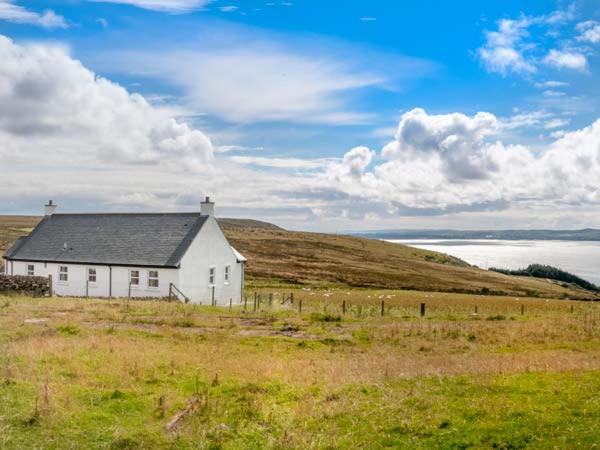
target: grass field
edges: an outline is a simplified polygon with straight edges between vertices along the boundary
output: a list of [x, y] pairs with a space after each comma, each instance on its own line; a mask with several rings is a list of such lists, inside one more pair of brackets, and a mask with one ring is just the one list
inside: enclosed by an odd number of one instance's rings
[[[249, 304], [223, 308], [143, 301], [0, 297], [0, 448], [375, 448], [593, 448], [600, 440], [600, 303], [402, 291], [349, 289], [317, 290], [302, 289], [273, 291], [260, 289], [260, 310], [254, 311], [254, 292], [248, 292]], [[426, 303], [426, 316], [420, 317], [420, 303]], [[182, 415], [167, 431], [166, 427], [178, 413]], [[292, 294], [295, 302], [280, 304]]]

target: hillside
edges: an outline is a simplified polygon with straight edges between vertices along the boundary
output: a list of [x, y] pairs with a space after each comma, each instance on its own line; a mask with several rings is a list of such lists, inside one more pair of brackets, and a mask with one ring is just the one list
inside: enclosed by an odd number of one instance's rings
[[[459, 259], [438, 253], [385, 242], [357, 237], [327, 234], [289, 231], [265, 222], [242, 219], [219, 219], [224, 231], [231, 244], [248, 258], [247, 275], [248, 281], [254, 285], [294, 284], [305, 285], [329, 285], [334, 284], [362, 287], [452, 292], [493, 293], [523, 296], [535, 296], [589, 298], [593, 295], [581, 289], [566, 289], [558, 284], [543, 280], [521, 278], [473, 268]], [[10, 216], [0, 216], [0, 251], [4, 251], [18, 236], [25, 234], [39, 221], [40, 217]]]
[[428, 291], [487, 293], [494, 292], [522, 296], [540, 296], [582, 298], [589, 298], [594, 295], [581, 289], [566, 289], [553, 282], [509, 276], [473, 267], [458, 259], [447, 255], [386, 242], [350, 236], [255, 228], [232, 227], [224, 223], [223, 228], [231, 244], [249, 259], [247, 271], [248, 278], [257, 284], [278, 281], [302, 284], [322, 284], [333, 283], [361, 287], [422, 290]]

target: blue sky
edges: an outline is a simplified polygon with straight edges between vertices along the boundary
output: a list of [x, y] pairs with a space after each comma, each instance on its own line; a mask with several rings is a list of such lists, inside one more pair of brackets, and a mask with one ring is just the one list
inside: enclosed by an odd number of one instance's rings
[[0, 101], [10, 106], [0, 107], [1, 176], [7, 184], [0, 213], [36, 213], [43, 199], [51, 193], [69, 210], [115, 210], [194, 209], [204, 193], [215, 196], [222, 215], [262, 218], [295, 228], [333, 230], [418, 227], [495, 228], [571, 228], [600, 225], [600, 151], [599, 96], [600, 8], [595, 1], [394, 2], [300, 1], [115, 0], [111, 1], [59, 0], [46, 1], [0, 0], [0, 33], [4, 38], [5, 63], [0, 62]]

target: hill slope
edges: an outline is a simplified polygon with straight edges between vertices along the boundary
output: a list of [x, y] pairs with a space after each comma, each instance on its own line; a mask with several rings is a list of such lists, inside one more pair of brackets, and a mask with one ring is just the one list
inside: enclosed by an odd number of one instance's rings
[[[287, 283], [317, 285], [340, 284], [358, 287], [390, 288], [448, 292], [501, 293], [520, 296], [539, 296], [582, 298], [591, 298], [592, 294], [579, 288], [567, 289], [555, 283], [542, 280], [520, 278], [474, 268], [460, 260], [443, 254], [385, 242], [349, 236], [289, 231], [265, 222], [241, 219], [220, 219], [221, 225], [231, 244], [248, 258], [247, 275], [249, 281], [255, 284]], [[27, 234], [39, 221], [40, 217], [16, 216], [0, 216], [0, 254], [18, 237]]]
[[594, 295], [578, 288], [566, 289], [556, 283], [544, 280], [528, 279], [505, 275], [472, 267], [460, 260], [443, 254], [386, 242], [349, 236], [256, 228], [235, 228], [223, 222], [222, 226], [231, 244], [249, 259], [247, 270], [248, 279], [257, 283], [279, 281], [303, 284], [319, 284], [336, 283], [359, 287], [410, 289], [432, 291], [486, 293], [493, 292], [521, 296], [548, 296], [552, 297], [569, 296], [573, 298], [589, 298]]

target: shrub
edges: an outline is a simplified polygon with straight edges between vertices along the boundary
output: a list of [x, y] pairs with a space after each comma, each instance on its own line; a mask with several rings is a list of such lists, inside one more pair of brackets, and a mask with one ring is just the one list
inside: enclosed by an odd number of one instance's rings
[[314, 322], [341, 322], [341, 316], [337, 315], [334, 315], [326, 313], [312, 313], [310, 316], [310, 320]]
[[491, 321], [501, 321], [506, 320], [506, 317], [504, 315], [500, 315], [501, 314], [497, 315], [488, 316], [486, 319], [486, 320]]

